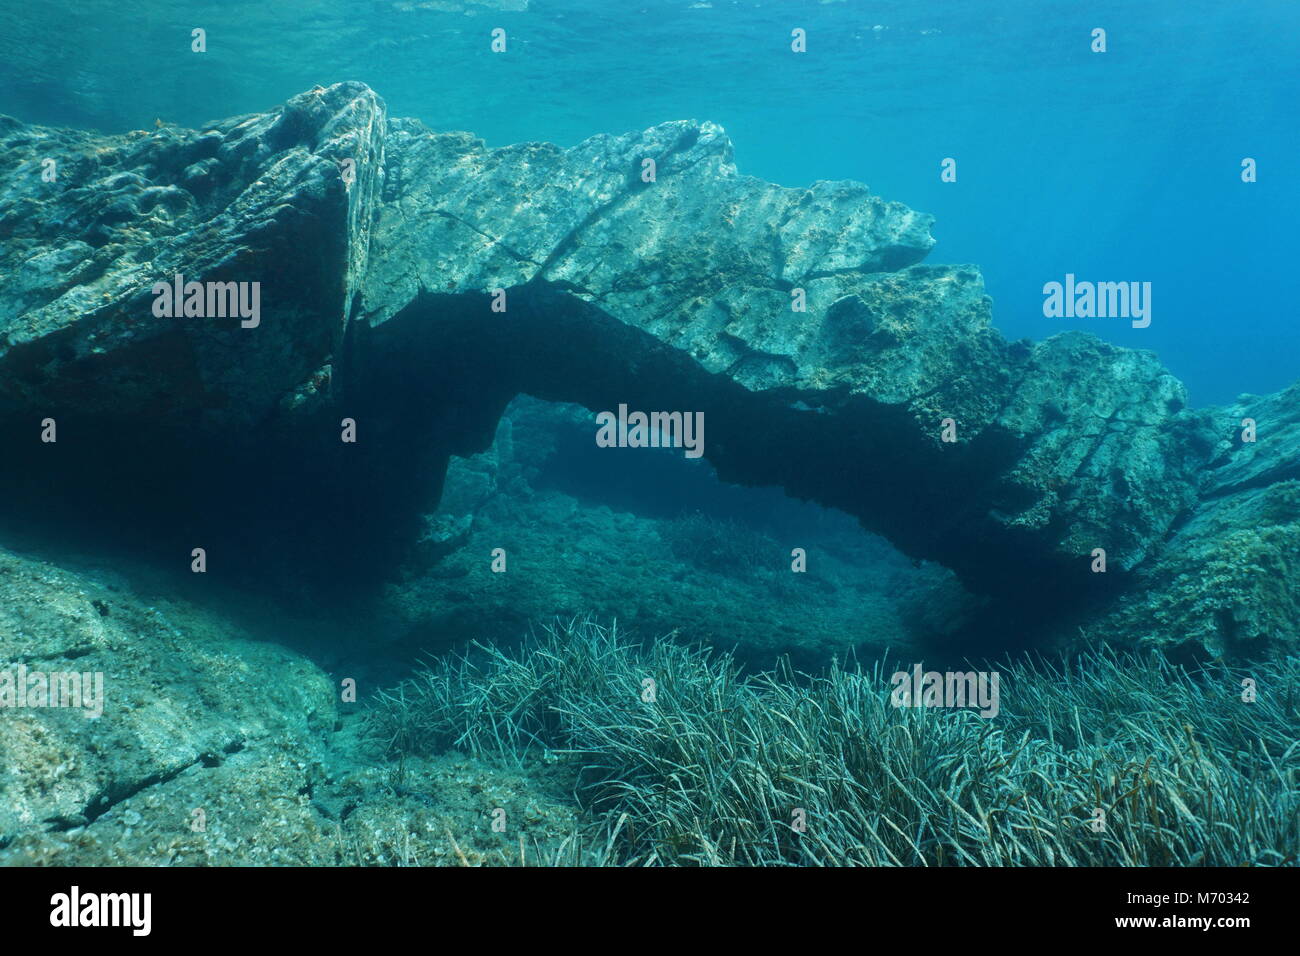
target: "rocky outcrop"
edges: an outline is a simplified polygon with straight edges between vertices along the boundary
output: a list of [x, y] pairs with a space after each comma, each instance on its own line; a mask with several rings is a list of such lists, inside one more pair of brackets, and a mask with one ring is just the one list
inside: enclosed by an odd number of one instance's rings
[[[0, 119], [0, 153], [12, 173], [0, 195], [0, 270], [8, 279], [0, 288], [0, 402], [13, 406], [187, 421], [203, 419], [229, 427], [263, 420], [281, 403], [294, 403], [327, 385], [332, 358], [341, 342], [349, 302], [365, 270], [375, 182], [383, 165], [384, 105], [362, 84], [342, 84], [299, 95], [275, 111], [217, 122], [199, 131], [163, 127], [108, 138], [76, 131], [26, 127], [9, 118]], [[172, 283], [178, 273], [188, 281], [258, 283], [260, 316], [256, 328], [242, 327], [239, 316], [158, 318], [153, 312], [155, 283]]]
[[1207, 415], [1225, 437], [1218, 445], [1216, 457], [1202, 475], [1200, 500], [1188, 520], [1139, 567], [1133, 589], [1109, 612], [1088, 624], [1087, 634], [1107, 642], [1153, 646], [1177, 653], [1235, 658], [1260, 657], [1272, 653], [1294, 653], [1300, 634], [1300, 384], [1271, 396], [1242, 396], [1233, 406], [1209, 410]]
[[1190, 520], [1138, 571], [1134, 587], [1120, 601], [1116, 609], [1087, 624], [1086, 633], [1111, 643], [1147, 645], [1193, 657], [1256, 658], [1295, 651], [1300, 615], [1300, 482], [1292, 480], [1209, 501], [1197, 509]]
[[[228, 612], [178, 597], [169, 581], [165, 597], [142, 597], [139, 573], [46, 560], [0, 548], [0, 865], [462, 865], [467, 862], [535, 863], [560, 849], [577, 824], [569, 779], [537, 781], [538, 773], [509, 772], [462, 756], [405, 761], [398, 774], [379, 762], [379, 753], [359, 732], [355, 705], [342, 701], [342, 676], [354, 677], [363, 698], [376, 690], [364, 676], [364, 651], [331, 678], [318, 664], [286, 646], [295, 630], [320, 629], [320, 621], [277, 619], [267, 633], [250, 633]], [[505, 807], [513, 823], [509, 835], [494, 831], [492, 811]]]
[[[19, 277], [0, 317], [0, 421], [98, 412], [97, 433], [138, 432], [161, 420], [202, 430], [189, 444], [278, 477], [294, 528], [386, 489], [354, 536], [390, 534], [428, 510], [426, 474], [490, 447], [502, 410], [518, 392], [603, 409], [701, 411], [708, 426], [703, 451], [726, 481], [772, 485], [850, 512], [914, 557], [938, 560], [1006, 607], [1051, 613], [1107, 593], [1194, 515], [1209, 463], [1226, 481], [1271, 482], [1286, 474], [1220, 444], [1229, 435], [1219, 418], [1187, 409], [1184, 388], [1151, 356], [1069, 332], [1036, 344], [1006, 342], [990, 325], [990, 305], [976, 267], [920, 265], [932, 245], [928, 218], [846, 182], [783, 189], [737, 173], [727, 136], [713, 123], [675, 122], [625, 136], [597, 136], [570, 149], [535, 143], [492, 149], [468, 134], [433, 132], [414, 120], [385, 119], [382, 102], [361, 84], [343, 84], [297, 96], [281, 109], [188, 132], [166, 129], [114, 138], [5, 125], [1, 147], [14, 175], [0, 199], [6, 270]], [[261, 326], [153, 317], [148, 289], [179, 271], [193, 278], [264, 282]], [[65, 157], [57, 183], [40, 182], [41, 157]], [[339, 448], [340, 418], [354, 418], [364, 439]], [[220, 514], [219, 489], [204, 485], [205, 515]], [[1106, 551], [1108, 574], [1091, 573], [1094, 550]]]
[[1300, 382], [1280, 392], [1265, 396], [1243, 395], [1231, 406], [1211, 411], [1219, 430], [1225, 437], [1219, 446], [1220, 454], [1206, 473], [1201, 485], [1201, 496], [1206, 499], [1217, 499], [1291, 480], [1300, 479]]
[[[88, 827], [96, 833], [129, 831], [143, 824], [177, 844], [210, 845], [249, 822], [218, 795], [230, 776], [221, 767], [256, 767], [294, 785], [289, 794], [309, 784], [320, 763], [319, 735], [335, 727], [335, 695], [326, 676], [308, 660], [279, 646], [249, 640], [227, 621], [176, 599], [146, 605], [110, 570], [77, 571], [0, 548], [0, 826], [0, 845], [16, 855], [43, 842], [84, 839]], [[156, 856], [167, 859], [170, 847], [159, 845]]]

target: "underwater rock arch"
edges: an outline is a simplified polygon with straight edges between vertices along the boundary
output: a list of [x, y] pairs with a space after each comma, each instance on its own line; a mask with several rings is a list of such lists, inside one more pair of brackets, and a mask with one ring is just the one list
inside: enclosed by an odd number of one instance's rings
[[[38, 128], [0, 117], [0, 155], [17, 173], [0, 202], [0, 269], [14, 278], [0, 291], [0, 431], [18, 484], [56, 483], [66, 500], [139, 496], [139, 506], [200, 520], [215, 534], [269, 520], [285, 540], [351, 521], [353, 541], [400, 538], [410, 517], [433, 506], [448, 457], [484, 448], [504, 407], [517, 392], [586, 405], [705, 413], [705, 454], [726, 482], [773, 485], [853, 514], [911, 555], [947, 564], [975, 591], [1045, 611], [1079, 603], [1143, 564], [1197, 514], [1200, 492], [1256, 454], [1233, 441], [1237, 411], [1189, 410], [1184, 387], [1149, 353], [1113, 347], [1085, 333], [1065, 332], [1038, 343], [1008, 342], [991, 326], [991, 305], [976, 267], [921, 264], [931, 248], [930, 218], [845, 181], [785, 189], [738, 173], [726, 133], [710, 122], [678, 121], [619, 136], [599, 135], [568, 149], [536, 142], [491, 149], [470, 134], [434, 132], [415, 120], [388, 117], [382, 100], [360, 82], [308, 91], [270, 112], [220, 121], [196, 132], [168, 127], [116, 136]], [[149, 290], [180, 273], [207, 282], [261, 283], [259, 320], [155, 317]], [[60, 420], [58, 450], [31, 439], [44, 417]], [[359, 443], [339, 443], [340, 417], [358, 421]], [[43, 181], [42, 159], [56, 156], [63, 180]], [[1106, 551], [1107, 575], [1091, 573], [1093, 552]], [[104, 490], [86, 481], [93, 468], [113, 476]], [[273, 533], [239, 546], [274, 547]]]
[[808, 394], [784, 387], [754, 392], [727, 375], [708, 372], [687, 356], [562, 289], [540, 282], [506, 290], [507, 311], [493, 314], [488, 294], [423, 294], [377, 328], [355, 323], [338, 377], [343, 408], [354, 408], [372, 430], [370, 437], [399, 455], [414, 434], [435, 435], [440, 454], [472, 455], [490, 446], [501, 413], [517, 394], [582, 405], [594, 413], [619, 407], [702, 414], [708, 428], [702, 451], [722, 480], [740, 484], [780, 486], [793, 495], [845, 510], [913, 556], [948, 564], [983, 593], [1002, 593], [1009, 562], [1024, 584], [1047, 585], [1053, 570], [1019, 541], [998, 539], [981, 523], [975, 489], [992, 486], [1017, 457], [1017, 444], [1008, 434], [990, 431], [965, 444], [947, 445], [930, 435], [913, 428], [905, 410], [842, 390], [821, 394], [818, 408], [805, 404]]

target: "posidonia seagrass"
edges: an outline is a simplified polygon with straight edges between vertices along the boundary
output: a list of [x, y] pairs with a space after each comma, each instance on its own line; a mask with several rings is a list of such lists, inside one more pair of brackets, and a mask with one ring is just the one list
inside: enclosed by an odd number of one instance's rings
[[[1300, 858], [1300, 662], [1286, 659], [1239, 671], [1213, 665], [1190, 671], [1156, 657], [1132, 657], [1101, 650], [1060, 664], [1013, 662], [1002, 668], [1002, 712], [992, 721], [967, 710], [896, 708], [889, 703], [888, 667], [834, 666], [817, 677], [780, 669], [745, 677], [732, 657], [664, 639], [646, 643], [631, 642], [615, 627], [580, 619], [548, 626], [512, 652], [476, 644], [468, 656], [444, 657], [375, 701], [367, 717], [370, 736], [388, 753], [431, 753], [447, 748], [524, 763], [548, 750], [571, 754], [577, 770], [576, 794], [592, 829], [585, 842], [606, 848], [600, 862], [631, 864], [783, 865], [1286, 865]], [[1258, 700], [1242, 701], [1242, 677], [1256, 681]]]

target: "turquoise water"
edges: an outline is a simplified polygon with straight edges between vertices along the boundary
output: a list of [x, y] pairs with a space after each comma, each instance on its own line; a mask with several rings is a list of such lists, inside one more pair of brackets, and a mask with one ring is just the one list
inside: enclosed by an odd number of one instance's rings
[[[1288, 119], [1300, 97], [1300, 5], [1289, 2], [1226, 4], [1189, 0], [1150, 3], [972, 2], [968, 0], [813, 3], [568, 0], [292, 2], [9, 2], [0, 34], [0, 110], [32, 122], [121, 130], [165, 121], [194, 126], [215, 117], [267, 109], [317, 83], [362, 79], [386, 98], [391, 114], [416, 116], [435, 128], [471, 130], [494, 145], [531, 139], [571, 144], [595, 133], [628, 131], [675, 118], [714, 119], [732, 135], [740, 170], [787, 185], [842, 178], [865, 181], [879, 194], [936, 215], [934, 262], [976, 262], [995, 301], [995, 322], [1011, 337], [1043, 338], [1065, 327], [1081, 327], [1120, 344], [1155, 350], [1201, 405], [1281, 388], [1296, 377], [1300, 342], [1295, 305], [1300, 295], [1292, 238], [1300, 207], [1296, 178], [1300, 133]], [[1096, 281], [1150, 281], [1153, 289], [1153, 324], [1141, 330], [1115, 319], [1062, 320], [1042, 316], [1042, 285], [1068, 273]], [[208, 30], [208, 53], [190, 53], [189, 30]], [[1239, 177], [1244, 156], [1258, 161], [1258, 182], [1246, 185]], [[790, 30], [807, 30], [808, 53], [791, 53]], [[940, 182], [940, 161], [957, 159], [958, 182]], [[490, 52], [490, 30], [507, 30], [507, 53]], [[1089, 50], [1094, 27], [1107, 29], [1107, 52]]]

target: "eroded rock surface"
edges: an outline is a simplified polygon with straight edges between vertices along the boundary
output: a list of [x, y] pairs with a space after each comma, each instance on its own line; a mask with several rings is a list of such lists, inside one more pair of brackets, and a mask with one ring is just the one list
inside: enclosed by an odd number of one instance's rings
[[[100, 567], [75, 566], [0, 549], [0, 865], [465, 865], [483, 862], [532, 865], [548, 861], [577, 826], [568, 775], [549, 780], [545, 771], [513, 771], [458, 755], [406, 761], [395, 774], [360, 734], [354, 705], [341, 702], [340, 679], [285, 645], [290, 621], [278, 620], [273, 640], [258, 640], [227, 612], [172, 596], [148, 600], [130, 575]], [[103, 676], [98, 704], [68, 697], [57, 708], [35, 694], [36, 678], [74, 673]], [[491, 812], [506, 807], [515, 827], [508, 835], [493, 831]], [[29, 688], [21, 699], [13, 691], [19, 676]], [[376, 690], [360, 678], [362, 696]]]
[[[0, 377], [0, 403], [118, 415], [198, 418], [228, 425], [261, 421], [298, 391], [320, 388], [341, 338], [351, 295], [365, 269], [374, 185], [382, 165], [384, 104], [362, 84], [343, 84], [299, 95], [275, 111], [218, 121], [199, 131], [164, 127], [117, 136], [27, 126], [0, 117], [0, 157], [10, 172], [0, 198]], [[160, 319], [153, 314], [153, 286], [181, 274], [187, 281], [260, 283], [261, 322], [253, 339], [237, 317]], [[348, 160], [355, 179], [343, 175]]]
[[1190, 517], [1139, 567], [1134, 586], [1115, 608], [1089, 624], [1088, 632], [1104, 641], [1144, 645], [1188, 653], [1228, 657], [1257, 657], [1272, 653], [1293, 653], [1300, 639], [1300, 388], [1293, 386], [1271, 396], [1242, 396], [1233, 406], [1208, 410], [1205, 415], [1222, 437], [1200, 483], [1201, 497]]
[[[0, 678], [9, 690], [0, 700], [0, 847], [16, 842], [14, 852], [42, 835], [80, 831], [107, 817], [110, 822], [158, 792], [206, 791], [222, 764], [273, 766], [297, 787], [307, 786], [319, 768], [322, 736], [335, 726], [335, 696], [326, 676], [309, 661], [281, 647], [236, 635], [230, 623], [178, 600], [146, 605], [110, 571], [76, 571], [0, 548]], [[194, 808], [211, 813], [214, 836], [230, 825], [207, 803], [174, 799], [159, 806], [151, 825], [182, 843], [189, 837]], [[39, 674], [52, 687], [55, 675], [76, 673], [78, 693], [51, 697], [38, 695]]]

